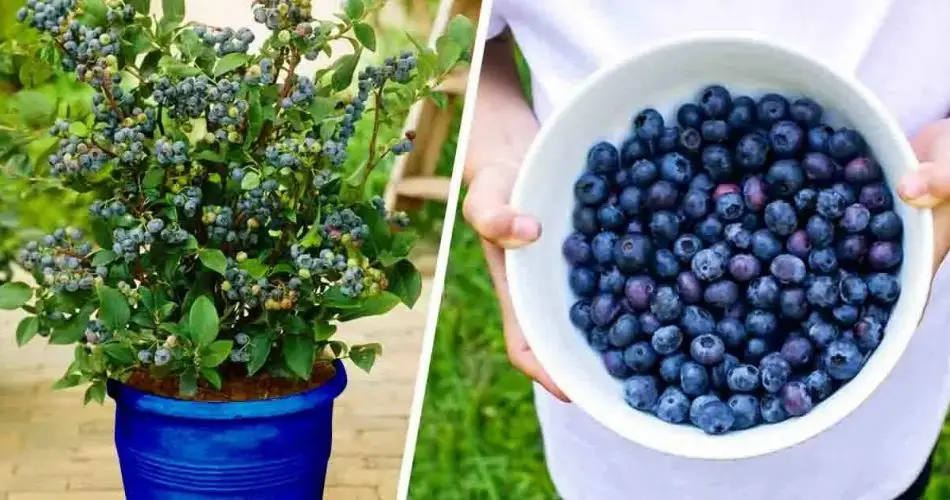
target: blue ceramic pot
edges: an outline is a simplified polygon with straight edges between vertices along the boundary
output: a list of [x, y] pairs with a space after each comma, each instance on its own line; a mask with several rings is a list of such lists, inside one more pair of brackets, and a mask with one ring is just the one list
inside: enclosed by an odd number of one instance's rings
[[242, 402], [202, 402], [175, 400], [144, 393], [115, 381], [110, 381], [109, 394], [116, 402], [115, 438], [126, 496], [130, 500], [194, 500], [217, 499], [278, 500], [321, 500], [331, 450], [333, 402], [345, 389], [347, 378], [342, 362], [335, 361], [336, 375], [324, 385], [308, 392], [269, 400]]

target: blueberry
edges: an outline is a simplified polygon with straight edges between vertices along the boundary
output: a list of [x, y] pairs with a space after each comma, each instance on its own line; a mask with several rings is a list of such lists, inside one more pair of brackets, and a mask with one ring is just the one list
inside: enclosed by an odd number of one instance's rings
[[597, 290], [598, 275], [591, 269], [583, 267], [579, 267], [571, 270], [569, 277], [569, 286], [574, 294], [583, 297], [591, 297]]
[[740, 219], [744, 213], [744, 204], [742, 196], [738, 193], [729, 193], [719, 197], [716, 201], [716, 212], [719, 218], [726, 221], [734, 221]]
[[759, 309], [770, 309], [774, 307], [779, 300], [781, 290], [777, 281], [772, 276], [763, 276], [755, 279], [751, 281], [746, 291], [746, 298], [750, 305]]
[[562, 247], [562, 253], [569, 264], [576, 266], [586, 264], [592, 261], [593, 257], [590, 246], [585, 237], [579, 233], [574, 233], [566, 239]]
[[751, 246], [752, 234], [739, 223], [734, 223], [726, 226], [724, 232], [725, 240], [736, 249], [747, 249]]
[[716, 325], [716, 334], [722, 339], [724, 344], [730, 349], [735, 349], [741, 346], [744, 342], [746, 338], [746, 334], [743, 322], [735, 318], [724, 318]]
[[828, 142], [831, 136], [835, 132], [832, 128], [826, 125], [819, 125], [809, 128], [807, 135], [807, 145], [809, 150], [822, 153], [827, 155], [828, 149]]
[[656, 288], [656, 284], [654, 280], [648, 276], [631, 276], [626, 282], [624, 292], [626, 299], [635, 310], [642, 311], [647, 310]]
[[863, 354], [855, 343], [849, 340], [840, 339], [830, 343], [822, 356], [821, 365], [828, 374], [834, 379], [840, 381], [848, 381], [855, 377], [862, 367], [864, 363], [864, 358]]
[[678, 260], [670, 250], [663, 248], [658, 250], [657, 250], [654, 256], [654, 274], [660, 278], [671, 279], [677, 276], [680, 272], [680, 265]]
[[735, 417], [729, 407], [721, 401], [716, 400], [705, 404], [699, 408], [697, 416], [697, 426], [701, 428], [705, 433], [712, 435], [719, 435], [727, 432], [732, 429], [735, 422]]
[[834, 239], [834, 226], [829, 220], [819, 215], [812, 215], [806, 224], [806, 233], [813, 247], [818, 248], [825, 248], [831, 245]]
[[731, 130], [740, 131], [745, 131], [752, 127], [755, 121], [756, 107], [754, 100], [747, 96], [741, 96], [733, 99], [733, 107], [726, 119], [727, 124]]
[[770, 202], [766, 207], [764, 220], [767, 227], [774, 233], [781, 236], [787, 236], [794, 232], [797, 227], [797, 215], [794, 208], [788, 202], [781, 200]]
[[661, 179], [677, 185], [683, 186], [687, 185], [692, 177], [693, 173], [692, 163], [685, 157], [679, 153], [674, 152], [665, 154], [660, 161], [660, 167], [659, 171]]
[[888, 274], [880, 273], [876, 273], [867, 277], [866, 280], [868, 291], [872, 299], [881, 304], [892, 304], [898, 300], [900, 293], [900, 283], [895, 277]]
[[680, 125], [685, 128], [698, 128], [705, 118], [705, 114], [701, 108], [695, 104], [691, 103], [681, 105], [677, 112], [677, 120]]
[[590, 316], [593, 322], [597, 326], [606, 326], [613, 322], [620, 312], [620, 305], [619, 301], [615, 296], [608, 294], [599, 294], [592, 299], [590, 303]]
[[677, 276], [676, 283], [676, 290], [684, 302], [688, 304], [697, 304], [703, 299], [703, 288], [699, 279], [691, 271], [684, 271]]
[[782, 399], [772, 394], [767, 394], [760, 400], [760, 410], [763, 421], [767, 423], [778, 423], [786, 420], [788, 416], [784, 408]]
[[782, 390], [782, 397], [783, 407], [790, 416], [801, 416], [806, 414], [812, 410], [814, 406], [812, 399], [804, 383], [799, 381], [795, 381], [787, 383]]
[[758, 230], [753, 233], [751, 246], [753, 255], [763, 261], [770, 261], [780, 254], [782, 250], [782, 244], [769, 230]]
[[702, 248], [702, 243], [696, 235], [688, 234], [684, 234], [677, 238], [673, 245], [673, 253], [680, 262], [689, 263], [693, 258]]
[[854, 203], [858, 201], [858, 196], [852, 186], [846, 183], [840, 182], [835, 182], [831, 187], [832, 190], [838, 192], [845, 200], [845, 205], [849, 205]]
[[667, 387], [660, 396], [657, 403], [656, 412], [657, 417], [669, 423], [677, 424], [685, 421], [688, 416], [690, 405], [690, 400], [684, 393], [675, 387]]
[[748, 313], [745, 319], [745, 329], [748, 334], [754, 337], [758, 337], [768, 339], [774, 336], [778, 327], [778, 319], [773, 313], [765, 310], [757, 309]]
[[695, 397], [691, 402], [689, 416], [690, 421], [694, 426], [698, 426], [698, 419], [700, 415], [700, 410], [706, 405], [713, 402], [717, 402], [721, 401], [717, 395], [711, 393], [709, 394], [703, 394]]
[[750, 365], [742, 364], [731, 369], [727, 375], [727, 384], [729, 389], [736, 392], [754, 392], [759, 386], [759, 380], [760, 374], [758, 368]]
[[863, 317], [872, 318], [883, 324], [886, 324], [890, 315], [890, 311], [889, 307], [885, 307], [875, 304], [867, 304], [862, 310], [860, 314]]
[[650, 186], [656, 179], [658, 175], [658, 170], [655, 164], [648, 159], [642, 158], [634, 161], [633, 162], [629, 169], [630, 173], [630, 179], [633, 185], [643, 188]]
[[847, 327], [852, 325], [857, 322], [860, 315], [860, 310], [855, 306], [846, 304], [842, 304], [832, 309], [832, 316], [838, 324]]
[[659, 321], [671, 323], [679, 319], [683, 309], [682, 301], [676, 292], [672, 287], [664, 285], [657, 288], [656, 292], [650, 302], [650, 311]]
[[829, 182], [833, 180], [835, 171], [835, 164], [828, 156], [820, 152], [814, 151], [810, 151], [803, 156], [801, 166], [805, 176], [808, 180], [821, 183], [824, 182]]
[[864, 206], [860, 204], [852, 204], [846, 208], [842, 217], [839, 222], [840, 227], [848, 233], [858, 233], [864, 231], [869, 225], [871, 217], [870, 211]]
[[702, 152], [701, 159], [703, 167], [713, 180], [720, 181], [730, 178], [733, 174], [732, 157], [728, 148], [718, 144], [713, 144], [704, 148]]
[[667, 210], [676, 208], [679, 194], [675, 186], [670, 182], [663, 180], [658, 180], [647, 188], [645, 202], [646, 207], [653, 210]]
[[824, 349], [839, 337], [839, 333], [837, 328], [830, 324], [822, 322], [818, 322], [818, 323], [811, 325], [807, 332], [809, 339], [820, 349]]
[[799, 288], [790, 288], [782, 290], [779, 300], [779, 311], [782, 317], [795, 320], [804, 319], [808, 313], [808, 303], [806, 300], [806, 295], [804, 290]]
[[643, 233], [644, 228], [642, 223], [638, 220], [634, 219], [629, 222], [626, 229], [626, 233], [629, 234]]
[[572, 213], [572, 220], [573, 228], [578, 232], [588, 236], [595, 236], [600, 230], [600, 226], [596, 209], [588, 206], [577, 206]]
[[725, 242], [719, 241], [708, 248], [721, 257], [722, 259], [727, 260], [731, 257], [732, 251], [729, 245]]
[[682, 205], [683, 210], [687, 217], [694, 220], [699, 220], [706, 216], [710, 210], [711, 200], [709, 194], [704, 191], [690, 189], [683, 198]]
[[656, 404], [658, 397], [658, 391], [657, 382], [654, 377], [643, 375], [635, 375], [624, 382], [624, 393], [625, 401], [633, 408], [645, 411], [651, 411]]
[[679, 384], [681, 367], [684, 363], [688, 361], [688, 357], [682, 353], [676, 353], [662, 359], [659, 365], [659, 374], [662, 380], [669, 384]]
[[791, 366], [785, 359], [778, 354], [773, 353], [763, 358], [759, 364], [760, 377], [762, 386], [766, 391], [774, 394], [782, 390], [782, 389], [788, 381], [792, 371]]
[[827, 141], [828, 154], [834, 159], [842, 162], [847, 161], [863, 153], [865, 148], [865, 142], [863, 138], [857, 131], [846, 128], [842, 128], [832, 134]]
[[726, 262], [721, 256], [711, 249], [702, 249], [692, 258], [691, 266], [693, 273], [700, 279], [704, 281], [712, 281], [721, 277], [725, 273]]
[[722, 361], [710, 369], [710, 379], [712, 384], [712, 388], [719, 390], [725, 390], [728, 386], [728, 373], [735, 367], [739, 365], [739, 360], [734, 356], [727, 353], [724, 356]]
[[680, 129], [678, 126], [669, 126], [664, 128], [660, 136], [654, 140], [654, 144], [656, 152], [665, 153], [674, 151], [679, 147]]
[[591, 317], [590, 302], [587, 300], [581, 300], [572, 305], [569, 316], [572, 324], [579, 329], [586, 330], [593, 328], [594, 323]]
[[607, 142], [598, 142], [589, 149], [587, 157], [587, 169], [594, 173], [607, 174], [612, 173], [620, 168], [620, 154], [615, 146]]
[[616, 378], [624, 379], [630, 376], [631, 372], [624, 362], [622, 351], [612, 350], [602, 353], [602, 360], [609, 374]]
[[631, 171], [627, 168], [622, 168], [613, 174], [613, 182], [614, 186], [622, 189], [633, 185], [633, 181]]
[[[613, 245], [611, 256], [620, 270], [627, 273], [635, 272], [646, 268], [650, 261], [653, 251], [653, 246], [649, 238], [641, 234], [628, 234], [616, 240]], [[598, 261], [596, 245], [597, 237], [595, 237], [595, 257]], [[600, 233], [603, 234], [613, 234], [611, 233]]]
[[773, 123], [769, 133], [769, 138], [772, 152], [779, 157], [792, 157], [798, 153], [805, 141], [805, 134], [798, 124], [791, 121], [784, 120]]
[[670, 355], [678, 350], [683, 340], [683, 333], [676, 325], [669, 325], [659, 328], [653, 335], [651, 342], [653, 348], [659, 355]]
[[854, 335], [854, 339], [858, 347], [863, 353], [867, 353], [871, 352], [878, 347], [884, 334], [884, 328], [882, 324], [873, 318], [863, 318], [855, 324], [853, 329]]
[[729, 136], [729, 127], [725, 120], [708, 120], [703, 122], [700, 129], [703, 140], [710, 143], [718, 143], [725, 142]]
[[722, 223], [714, 216], [710, 216], [695, 224], [694, 229], [696, 235], [705, 242], [711, 244], [719, 241], [724, 228]]
[[902, 249], [899, 243], [891, 241], [877, 241], [872, 244], [868, 252], [868, 262], [872, 269], [880, 271], [885, 270], [891, 270], [897, 268], [901, 263], [903, 258]]
[[757, 118], [758, 122], [764, 125], [769, 126], [786, 118], [788, 114], [789, 104], [787, 100], [782, 96], [774, 93], [769, 93], [760, 98], [757, 104]]
[[639, 334], [640, 327], [638, 318], [631, 314], [621, 314], [614, 322], [608, 330], [608, 341], [613, 347], [621, 348], [629, 346]]
[[674, 241], [679, 234], [680, 228], [680, 221], [676, 214], [666, 211], [658, 211], [652, 215], [649, 226], [651, 233], [654, 239], [662, 244], [666, 244]]
[[641, 159], [647, 158], [650, 154], [650, 150], [648, 145], [634, 136], [625, 139], [621, 145], [620, 152], [620, 159], [624, 166], [633, 166], [632, 172], [635, 178], [637, 174], [636, 162]]
[[756, 171], [765, 165], [769, 152], [769, 140], [763, 135], [756, 132], [751, 132], [740, 138], [735, 147], [735, 162], [742, 168], [747, 171]]
[[620, 194], [618, 198], [618, 205], [623, 214], [629, 216], [633, 216], [640, 213], [643, 202], [643, 193], [639, 188], [632, 186], [625, 188]]
[[608, 193], [608, 185], [606, 179], [594, 174], [583, 174], [574, 185], [574, 191], [576, 199], [581, 203], [588, 205], [596, 205], [601, 203], [607, 199]]
[[662, 115], [656, 109], [648, 108], [639, 112], [633, 119], [633, 130], [639, 139], [646, 141], [650, 141], [657, 138], [662, 134], [664, 127], [664, 120]]
[[861, 188], [858, 197], [858, 201], [869, 209], [870, 212], [877, 213], [893, 209], [893, 197], [887, 186], [880, 184], [870, 184]]
[[881, 180], [883, 176], [880, 166], [874, 159], [862, 156], [853, 159], [844, 166], [843, 174], [844, 180], [851, 184], [862, 185]]
[[814, 272], [827, 274], [833, 272], [838, 269], [838, 264], [836, 255], [834, 250], [829, 248], [823, 248], [821, 249], [815, 249], [809, 254], [808, 261], [809, 268]]
[[791, 106], [789, 112], [792, 119], [806, 127], [812, 127], [819, 124], [823, 114], [823, 110], [821, 106], [811, 99], [806, 97], [795, 100]]
[[759, 338], [752, 338], [748, 340], [743, 353], [743, 360], [747, 363], [754, 364], [759, 362], [770, 350], [769, 344], [766, 340]]
[[748, 254], [739, 254], [734, 256], [729, 260], [728, 269], [731, 276], [741, 282], [749, 281], [759, 276], [761, 272], [761, 266], [759, 261], [754, 257]]
[[812, 361], [814, 350], [810, 341], [804, 337], [789, 337], [782, 346], [780, 352], [782, 357], [790, 364], [793, 369], [798, 369], [808, 366]]
[[902, 232], [902, 221], [898, 215], [892, 211], [886, 211], [875, 215], [871, 219], [869, 225], [871, 233], [880, 240], [893, 240], [898, 238]]
[[720, 280], [711, 284], [705, 289], [703, 297], [704, 301], [711, 306], [721, 309], [726, 309], [734, 305], [738, 299], [739, 295], [739, 288], [737, 284], [728, 280]]
[[653, 336], [654, 332], [662, 326], [662, 324], [651, 312], [645, 312], [640, 314], [639, 318], [641, 330], [644, 334]]
[[709, 385], [709, 377], [706, 367], [692, 361], [687, 361], [682, 364], [680, 371], [680, 386], [684, 393], [691, 396], [697, 396], [706, 392]]
[[835, 246], [836, 255], [840, 263], [848, 263], [859, 264], [863, 262], [869, 251], [866, 236], [859, 234], [853, 234], [845, 237], [837, 242]]
[[803, 282], [807, 274], [807, 270], [803, 261], [798, 257], [788, 254], [782, 254], [774, 258], [769, 267], [771, 274], [777, 278], [782, 284], [799, 284]]
[[680, 323], [682, 328], [690, 338], [695, 338], [700, 336], [714, 334], [716, 326], [716, 321], [711, 313], [707, 310], [699, 306], [691, 305], [685, 307], [683, 313]]
[[754, 396], [746, 394], [734, 394], [727, 399], [727, 404], [734, 415], [735, 419], [732, 429], [741, 430], [753, 427], [759, 423], [760, 417], [759, 401]]
[[631, 370], [638, 373], [642, 373], [651, 369], [656, 363], [658, 358], [657, 353], [649, 343], [645, 341], [640, 341], [632, 344], [624, 350], [624, 361]]
[[837, 282], [829, 276], [816, 276], [810, 282], [807, 287], [806, 296], [809, 304], [821, 308], [831, 308], [838, 304], [839, 296], [839, 290]]
[[681, 152], [691, 155], [698, 155], [702, 149], [702, 136], [700, 132], [694, 128], [685, 128], [680, 131], [677, 140], [677, 146]]
[[801, 259], [807, 259], [812, 249], [812, 246], [806, 230], [797, 230], [789, 236], [786, 242], [786, 248], [789, 253]]
[[625, 217], [620, 208], [613, 204], [607, 203], [608, 204], [601, 205], [597, 212], [597, 218], [602, 228], [606, 230], [615, 231], [622, 229], [625, 224]]
[[697, 102], [704, 115], [710, 118], [722, 118], [727, 117], [732, 108], [732, 98], [728, 90], [722, 86], [718, 85], [711, 85], [701, 90], [698, 97]]
[[856, 305], [862, 305], [868, 297], [868, 288], [866, 283], [860, 277], [852, 275], [842, 279], [840, 283], [840, 299], [847, 304]]
[[689, 190], [699, 190], [708, 193], [715, 188], [715, 184], [710, 176], [705, 173], [699, 173], [693, 177], [688, 187]]
[[816, 208], [818, 213], [825, 218], [835, 220], [842, 217], [848, 204], [847, 198], [839, 190], [831, 189], [824, 189], [819, 191]]
[[591, 248], [593, 257], [596, 262], [602, 264], [610, 263], [614, 259], [615, 247], [618, 243], [618, 237], [615, 233], [609, 232], [603, 232], [595, 235], [591, 243]]
[[618, 269], [611, 269], [601, 274], [598, 280], [598, 290], [603, 293], [610, 293], [615, 295], [619, 295], [623, 294], [624, 286], [627, 278]]

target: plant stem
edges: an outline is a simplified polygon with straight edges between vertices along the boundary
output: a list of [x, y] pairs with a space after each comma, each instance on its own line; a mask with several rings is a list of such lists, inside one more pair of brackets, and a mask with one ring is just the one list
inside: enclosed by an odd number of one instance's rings
[[377, 142], [380, 128], [382, 111], [382, 94], [386, 81], [384, 80], [375, 92], [376, 102], [374, 109], [374, 119], [372, 132], [369, 145], [369, 153], [367, 167], [360, 184], [360, 192], [363, 192], [366, 183], [373, 170], [378, 164], [382, 157], [376, 158], [376, 152]]

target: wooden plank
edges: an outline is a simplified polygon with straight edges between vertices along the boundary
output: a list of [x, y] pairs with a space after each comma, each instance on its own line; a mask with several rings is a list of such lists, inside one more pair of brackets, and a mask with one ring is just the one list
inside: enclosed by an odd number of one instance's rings
[[450, 177], [433, 176], [431, 177], [417, 177], [404, 179], [396, 185], [396, 192], [399, 196], [408, 198], [430, 200], [447, 201], [450, 188]]

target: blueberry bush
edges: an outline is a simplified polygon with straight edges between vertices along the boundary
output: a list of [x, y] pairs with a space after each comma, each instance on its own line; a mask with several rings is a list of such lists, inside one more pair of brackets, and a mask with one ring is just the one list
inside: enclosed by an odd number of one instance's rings
[[[256, 0], [253, 17], [272, 31], [254, 54], [249, 49], [255, 41], [250, 30], [184, 24], [184, 0], [163, 0], [163, 18], [148, 17], [149, 0], [29, 0], [16, 15], [57, 49], [50, 57], [93, 90], [90, 119], [56, 122], [49, 133], [59, 141], [49, 160], [49, 175], [74, 191], [94, 193], [89, 234], [67, 226], [28, 244], [18, 253], [19, 264], [32, 273], [38, 285], [16, 282], [0, 287], [0, 309], [23, 309], [30, 314], [16, 328], [20, 345], [38, 336], [57, 344], [75, 344], [75, 359], [56, 387], [89, 384], [85, 402], [104, 400], [106, 381], [146, 370], [154, 378], [176, 377], [182, 398], [195, 395], [200, 382], [226, 391], [226, 365], [243, 367], [248, 378], [263, 374], [308, 380], [315, 364], [345, 357], [367, 371], [383, 350], [379, 344], [350, 346], [334, 337], [338, 323], [387, 312], [400, 303], [413, 306], [421, 290], [421, 277], [407, 257], [415, 239], [404, 214], [387, 212], [380, 198], [368, 195], [367, 180], [384, 159], [411, 151], [414, 134], [394, 135], [411, 105], [421, 99], [444, 99], [435, 88], [455, 66], [466, 63], [475, 32], [467, 18], [455, 17], [434, 50], [420, 46], [357, 72], [361, 56], [376, 49], [375, 32], [364, 20], [384, 6], [380, 1], [347, 0], [334, 21], [312, 19], [309, 0]], [[310, 76], [296, 74], [299, 62], [333, 55], [333, 61]], [[358, 127], [370, 129], [364, 152], [352, 139]], [[340, 56], [330, 43], [342, 39], [352, 50]]]

